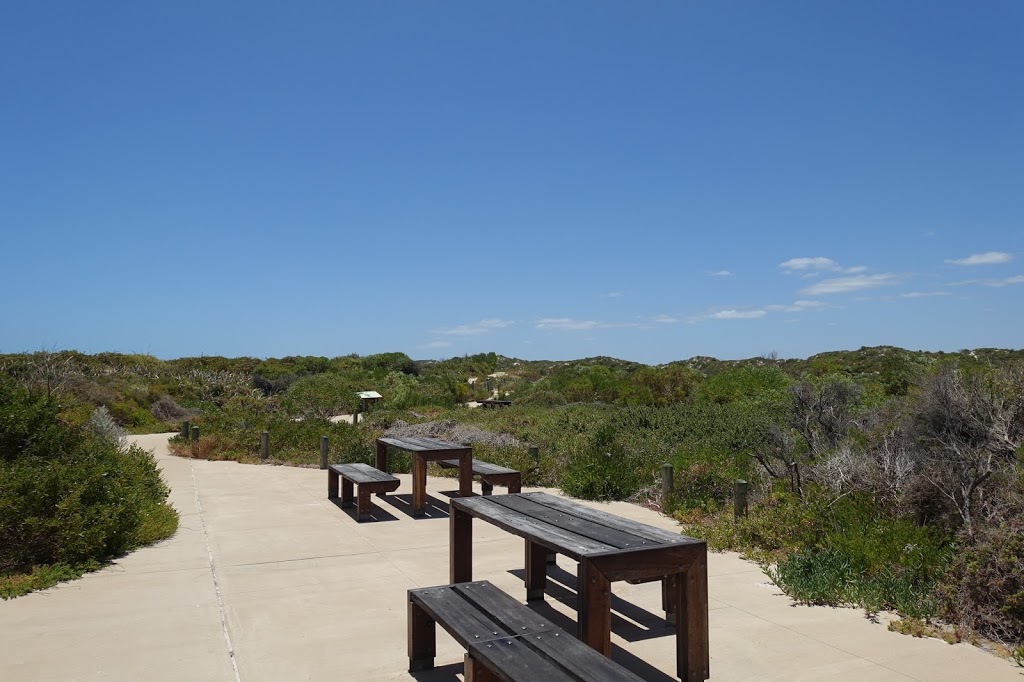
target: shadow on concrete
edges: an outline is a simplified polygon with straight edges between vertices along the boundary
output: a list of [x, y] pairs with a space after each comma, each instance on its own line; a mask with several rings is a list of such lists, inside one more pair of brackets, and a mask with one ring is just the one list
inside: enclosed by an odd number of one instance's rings
[[423, 517], [414, 517], [412, 511], [412, 493], [402, 493], [396, 494], [392, 493], [382, 497], [374, 497], [375, 502], [386, 503], [410, 518], [447, 518], [449, 515], [449, 507], [448, 503], [430, 494], [427, 495]]
[[436, 667], [430, 670], [410, 673], [411, 677], [420, 682], [448, 682], [457, 681], [462, 679], [464, 664], [460, 662]]
[[[374, 503], [371, 507], [370, 515], [373, 521], [399, 521], [398, 517], [391, 514]], [[358, 522], [358, 517], [357, 508], [353, 506], [349, 508], [343, 507], [340, 498], [328, 498], [328, 500], [354, 520]]]
[[[663, 613], [652, 613], [617, 596], [613, 592], [611, 602], [612, 632], [630, 642], [634, 642], [676, 635], [674, 623], [666, 621]], [[545, 588], [545, 596], [554, 599], [574, 611], [578, 609], [577, 580], [575, 575], [556, 565], [549, 565], [547, 572], [547, 584]], [[560, 627], [575, 634], [577, 628], [576, 622], [540, 601], [535, 601], [528, 604]], [[525, 569], [516, 569], [509, 572], [525, 582]]]

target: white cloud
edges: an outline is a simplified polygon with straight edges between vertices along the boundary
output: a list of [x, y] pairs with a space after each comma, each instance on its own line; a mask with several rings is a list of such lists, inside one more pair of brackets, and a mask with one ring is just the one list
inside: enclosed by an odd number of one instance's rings
[[437, 330], [436, 333], [446, 335], [476, 335], [483, 334], [496, 329], [500, 329], [508, 327], [514, 324], [514, 322], [497, 318], [485, 318], [475, 323], [466, 325], [461, 325], [450, 328]]
[[842, 277], [823, 280], [802, 289], [799, 293], [813, 296], [853, 292], [876, 287], [896, 284], [899, 280], [898, 275], [887, 273], [870, 275], [857, 275], [849, 277]]
[[778, 266], [787, 271], [800, 271], [813, 270], [836, 271], [841, 269], [838, 264], [830, 258], [822, 257], [805, 258], [793, 258], [782, 263]]
[[1019, 284], [1024, 284], [1024, 275], [1018, 275], [1000, 279], [991, 279], [983, 281], [986, 286], [995, 287], [1001, 287]]
[[601, 298], [619, 298], [624, 296], [623, 292], [613, 291], [614, 292], [609, 292], [601, 294]]
[[668, 324], [676, 323], [680, 320], [672, 316], [665, 314], [661, 314], [654, 317], [653, 321], [657, 323]]
[[947, 292], [936, 291], [930, 292], [921, 292], [916, 291], [912, 292], [908, 292], [900, 294], [900, 297], [910, 299], [943, 296], [951, 295]]
[[763, 317], [768, 313], [762, 309], [752, 309], [750, 310], [722, 310], [709, 315], [710, 319], [726, 320], [729, 319], [754, 319]]
[[964, 258], [956, 259], [947, 259], [945, 262], [952, 265], [965, 266], [990, 265], [1006, 263], [1013, 259], [1013, 255], [1005, 252], [990, 251], [977, 254], [973, 254]]
[[724, 270], [713, 271], [715, 272], [709, 272], [708, 275], [714, 277], [728, 277], [733, 276], [733, 273], [727, 270], [723, 269]]
[[586, 330], [590, 330], [601, 326], [600, 322], [592, 320], [578, 320], [571, 318], [543, 318], [536, 321], [535, 325], [537, 329], [551, 329], [577, 331]]
[[778, 265], [788, 274], [803, 272], [805, 277], [812, 277], [821, 272], [840, 272], [852, 274], [866, 272], [867, 266], [844, 267], [832, 259], [824, 257], [813, 257], [811, 258], [793, 258]]

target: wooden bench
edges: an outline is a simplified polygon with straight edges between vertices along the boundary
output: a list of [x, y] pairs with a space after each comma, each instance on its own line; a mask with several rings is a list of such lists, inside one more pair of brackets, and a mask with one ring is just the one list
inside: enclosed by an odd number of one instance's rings
[[408, 590], [408, 642], [409, 672], [433, 669], [436, 652], [436, 624], [440, 624], [467, 652], [464, 658], [464, 678], [466, 682], [549, 682], [569, 681], [608, 682], [617, 681], [640, 682], [640, 678], [604, 656], [486, 581]]
[[339, 475], [341, 479], [341, 507], [350, 509], [353, 505], [353, 485], [358, 485], [357, 521], [361, 522], [370, 519], [371, 497], [373, 493], [382, 494], [396, 490], [400, 484], [399, 479], [378, 469], [362, 463], [331, 465], [328, 469], [328, 499], [337, 499], [339, 491]]
[[[518, 493], [521, 489], [521, 472], [479, 460], [472, 459], [472, 473], [481, 478], [482, 495], [491, 495], [495, 484], [506, 487], [509, 493]], [[448, 460], [439, 460], [438, 463], [444, 468], [458, 468], [460, 461], [453, 459]]]

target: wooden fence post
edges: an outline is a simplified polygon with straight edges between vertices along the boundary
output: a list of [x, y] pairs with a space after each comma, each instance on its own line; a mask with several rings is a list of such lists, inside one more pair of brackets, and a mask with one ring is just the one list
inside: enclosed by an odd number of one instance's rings
[[662, 476], [662, 498], [663, 503], [673, 491], [674, 487], [674, 482], [673, 465], [666, 463], [661, 466]]
[[182, 420], [181, 426], [179, 435], [181, 439], [189, 440], [191, 432], [189, 420]]
[[737, 479], [734, 483], [734, 515], [737, 519], [742, 516], [746, 516], [748, 509], [748, 494], [749, 484], [746, 480]]
[[329, 449], [329, 440], [328, 436], [322, 436], [320, 443], [320, 469], [328, 469]]
[[260, 437], [260, 459], [265, 460], [269, 458], [269, 433], [266, 431], [262, 431]]

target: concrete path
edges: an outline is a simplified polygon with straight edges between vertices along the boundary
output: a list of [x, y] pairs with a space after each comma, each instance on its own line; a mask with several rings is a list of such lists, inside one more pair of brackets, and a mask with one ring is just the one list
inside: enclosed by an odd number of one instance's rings
[[[440, 629], [436, 670], [414, 677], [407, 673], [405, 589], [447, 583], [449, 526], [443, 506], [456, 487], [454, 479], [430, 478], [431, 518], [414, 520], [409, 516], [410, 478], [378, 508], [379, 522], [359, 524], [347, 513], [326, 500], [326, 475], [319, 470], [186, 460], [167, 455], [166, 435], [137, 437], [141, 445], [155, 449], [182, 519], [177, 535], [158, 545], [140, 550], [83, 579], [0, 604], [0, 681], [95, 680], [240, 681], [321, 680], [343, 681], [410, 680], [445, 682], [461, 679], [462, 650]], [[711, 671], [713, 680], [1022, 680], [1021, 669], [972, 647], [897, 635], [852, 609], [796, 607], [769, 582], [758, 567], [731, 554], [714, 554], [709, 559]], [[646, 679], [666, 682], [674, 669], [673, 632], [662, 623], [659, 585], [614, 583], [613, 657]], [[522, 540], [480, 522], [474, 524], [474, 578], [487, 579], [522, 600]], [[559, 556], [541, 612], [566, 629], [574, 630], [575, 564]], [[630, 504], [594, 505], [648, 523], [672, 529], [673, 521]]]

